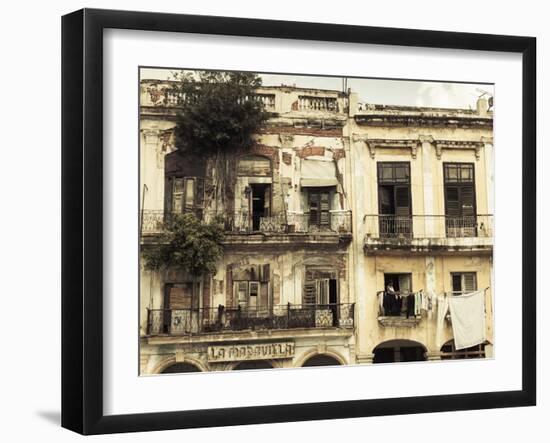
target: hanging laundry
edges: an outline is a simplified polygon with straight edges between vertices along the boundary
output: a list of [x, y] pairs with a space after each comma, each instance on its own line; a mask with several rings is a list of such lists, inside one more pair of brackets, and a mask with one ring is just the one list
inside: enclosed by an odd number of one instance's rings
[[451, 315], [455, 347], [458, 350], [478, 345], [486, 341], [486, 327], [484, 297], [484, 291], [476, 291], [476, 292], [455, 296], [448, 296]]

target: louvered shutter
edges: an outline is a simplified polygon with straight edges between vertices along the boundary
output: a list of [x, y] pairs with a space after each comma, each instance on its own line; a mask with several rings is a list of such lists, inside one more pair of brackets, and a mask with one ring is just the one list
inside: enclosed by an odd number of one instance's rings
[[330, 224], [330, 212], [329, 193], [327, 192], [321, 192], [320, 195], [320, 204], [319, 202], [320, 208], [320, 225], [327, 226]]
[[474, 273], [465, 273], [464, 275], [463, 273], [464, 283], [464, 291], [467, 292], [472, 292], [477, 290], [476, 278], [476, 274]]
[[395, 186], [395, 214], [398, 216], [406, 216], [410, 215], [411, 211], [410, 204], [410, 195], [408, 186]]
[[317, 284], [316, 280], [311, 279], [307, 279], [304, 285], [303, 302], [304, 305], [313, 305], [316, 303], [317, 293]]
[[181, 284], [173, 284], [169, 289], [169, 305], [170, 309], [189, 309], [194, 308], [193, 303], [193, 283], [183, 283]]
[[459, 217], [461, 214], [460, 201], [459, 188], [455, 186], [449, 186], [445, 188], [445, 205], [446, 215], [450, 217]]
[[474, 187], [471, 185], [463, 185], [460, 190], [461, 210], [461, 216], [475, 216], [474, 203]]
[[318, 223], [319, 217], [319, 196], [320, 195], [315, 192], [310, 192], [309, 195], [309, 220], [310, 224], [315, 225]]

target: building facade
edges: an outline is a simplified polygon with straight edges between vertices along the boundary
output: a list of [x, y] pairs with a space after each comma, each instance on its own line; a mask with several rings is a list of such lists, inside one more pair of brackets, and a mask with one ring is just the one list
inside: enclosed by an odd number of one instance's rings
[[[492, 346], [492, 116], [482, 99], [476, 111], [387, 107], [360, 104], [355, 93], [290, 87], [263, 87], [256, 92], [270, 115], [251, 149], [235, 155], [231, 197], [216, 198], [216, 161], [182, 157], [175, 147], [174, 129], [179, 102], [166, 81], [142, 80], [140, 87], [140, 250], [156, 246], [170, 216], [190, 211], [206, 222], [218, 214], [224, 214], [223, 258], [219, 261], [215, 274], [197, 279], [176, 268], [149, 272], [141, 261], [140, 286], [140, 374], [273, 368], [491, 356]], [[447, 297], [479, 289], [486, 291], [487, 342], [473, 349], [455, 352], [452, 341], [452, 319], [447, 312], [439, 315]], [[392, 285], [400, 308], [384, 309], [384, 296]], [[416, 311], [406, 304], [410, 295], [417, 297]]]

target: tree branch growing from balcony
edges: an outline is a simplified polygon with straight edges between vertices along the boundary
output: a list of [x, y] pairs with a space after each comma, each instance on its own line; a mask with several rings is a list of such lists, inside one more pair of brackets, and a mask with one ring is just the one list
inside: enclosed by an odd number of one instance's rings
[[222, 243], [224, 235], [223, 219], [217, 217], [208, 223], [204, 223], [191, 213], [175, 214], [167, 224], [166, 229], [157, 245], [145, 249], [143, 255], [146, 267], [151, 270], [158, 270], [173, 267], [180, 269], [197, 278], [210, 274], [216, 274], [216, 264], [223, 254]]

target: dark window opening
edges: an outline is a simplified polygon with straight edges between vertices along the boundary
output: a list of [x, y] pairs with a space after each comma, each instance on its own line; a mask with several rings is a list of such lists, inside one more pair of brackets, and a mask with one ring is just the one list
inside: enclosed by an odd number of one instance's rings
[[267, 184], [250, 184], [250, 207], [252, 230], [255, 231], [259, 231], [261, 224], [261, 218], [270, 216], [271, 189], [271, 185]]
[[192, 364], [188, 363], [176, 363], [161, 371], [161, 373], [165, 374], [174, 373], [186, 373], [201, 372], [201, 370], [196, 366]]
[[331, 366], [338, 366], [342, 364], [335, 358], [331, 356], [323, 354], [319, 354], [309, 358], [302, 366], [305, 367]]
[[407, 316], [414, 315], [414, 308], [413, 301], [408, 297], [410, 296], [414, 297], [412, 290], [412, 275], [409, 273], [388, 273], [384, 275], [384, 291], [382, 305], [380, 315], [385, 316]]
[[250, 361], [244, 361], [240, 363], [235, 367], [234, 366], [234, 370], [248, 370], [269, 369], [273, 369], [273, 366], [267, 362], [262, 360], [254, 360]]
[[468, 272], [464, 273], [451, 273], [452, 285], [452, 289], [453, 293], [465, 293], [472, 292], [477, 290], [477, 276], [475, 272]]
[[412, 234], [412, 213], [410, 179], [410, 166], [408, 162], [378, 162], [378, 191], [379, 213], [379, 228], [381, 237], [410, 237]]
[[374, 354], [373, 363], [388, 363], [403, 362], [426, 361], [425, 348], [419, 344], [414, 342], [409, 342], [402, 340], [388, 343], [382, 344], [375, 348], [373, 352]]
[[470, 163], [444, 163], [444, 186], [445, 206], [446, 232], [448, 237], [471, 237], [477, 235], [477, 226], [474, 169], [474, 165]]

